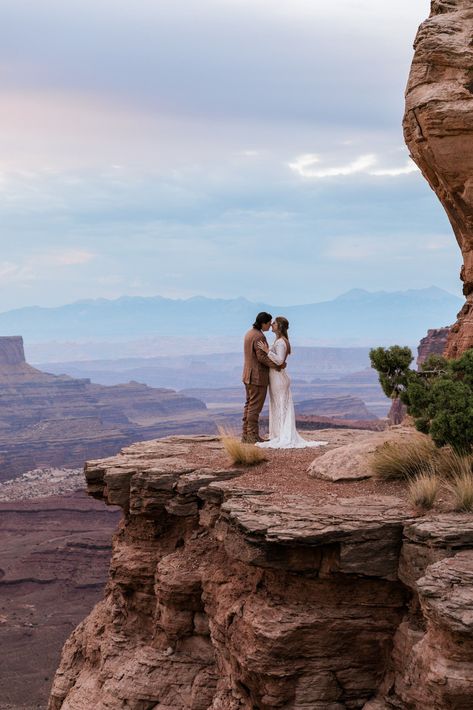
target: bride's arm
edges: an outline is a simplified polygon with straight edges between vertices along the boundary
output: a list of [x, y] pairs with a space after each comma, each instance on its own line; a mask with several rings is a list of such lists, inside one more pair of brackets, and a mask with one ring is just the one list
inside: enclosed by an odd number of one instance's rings
[[267, 355], [276, 365], [281, 366], [285, 361], [287, 349], [285, 341], [281, 338], [276, 341], [274, 348], [274, 353], [272, 350], [268, 351]]

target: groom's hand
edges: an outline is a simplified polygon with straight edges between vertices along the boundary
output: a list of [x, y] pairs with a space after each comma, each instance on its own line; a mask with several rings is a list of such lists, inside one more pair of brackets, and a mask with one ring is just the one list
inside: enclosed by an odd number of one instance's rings
[[269, 351], [269, 347], [266, 341], [264, 340], [259, 340], [257, 343], [257, 347], [262, 351], [266, 353]]

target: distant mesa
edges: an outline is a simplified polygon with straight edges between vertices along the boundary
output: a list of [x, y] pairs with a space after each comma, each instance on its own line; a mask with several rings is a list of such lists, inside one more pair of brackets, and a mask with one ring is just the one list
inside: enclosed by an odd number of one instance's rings
[[360, 398], [350, 395], [337, 395], [339, 396], [317, 397], [299, 402], [295, 406], [296, 416], [322, 416], [345, 420], [377, 420], [376, 415], [369, 411], [365, 404]]
[[25, 363], [25, 357], [23, 344], [23, 340], [21, 336], [0, 336], [0, 366], [7, 365], [15, 365]]
[[0, 383], [20, 381], [41, 380], [50, 380], [53, 376], [40, 371], [26, 363], [24, 350], [23, 339], [21, 336], [0, 336]]

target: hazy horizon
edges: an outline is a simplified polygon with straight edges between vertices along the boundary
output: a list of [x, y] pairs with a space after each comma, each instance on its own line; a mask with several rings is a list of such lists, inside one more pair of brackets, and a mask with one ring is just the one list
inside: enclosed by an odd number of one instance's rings
[[216, 299], [198, 296], [190, 299], [176, 299], [130, 296], [117, 299], [89, 299], [49, 308], [34, 306], [0, 313], [0, 334], [4, 336], [22, 335], [29, 355], [34, 362], [111, 358], [132, 356], [145, 357], [189, 353], [240, 351], [243, 334], [251, 326], [258, 311], [265, 310], [274, 315], [284, 315], [289, 319], [291, 340], [298, 346], [339, 347], [359, 347], [396, 344], [415, 345], [432, 328], [439, 328], [453, 323], [457, 313], [463, 304], [463, 298], [436, 287], [418, 290], [369, 292], [361, 289], [355, 289], [338, 295], [335, 299], [308, 304], [286, 305], [252, 302], [244, 298]]
[[180, 298], [167, 297], [157, 293], [144, 296], [126, 293], [111, 298], [107, 298], [102, 296], [81, 298], [75, 301], [60, 303], [53, 306], [46, 306], [39, 303], [27, 304], [18, 308], [2, 310], [0, 314], [8, 313], [12, 311], [32, 308], [47, 309], [52, 309], [81, 304], [85, 304], [103, 301], [116, 302], [123, 300], [143, 299], [145, 300], [160, 299], [168, 301], [185, 302], [190, 302], [198, 300], [225, 301], [244, 301], [259, 306], [271, 305], [283, 308], [312, 305], [334, 301], [358, 292], [369, 295], [391, 295], [430, 291], [435, 290], [462, 299], [461, 289], [456, 292], [432, 284], [423, 288], [397, 289], [388, 289], [372, 290], [364, 288], [353, 288], [339, 293], [332, 298], [319, 301], [313, 301], [278, 304], [278, 303], [271, 304], [263, 301], [259, 302], [252, 300], [241, 294], [226, 297], [214, 296], [206, 296], [201, 293], [196, 293], [192, 295]]

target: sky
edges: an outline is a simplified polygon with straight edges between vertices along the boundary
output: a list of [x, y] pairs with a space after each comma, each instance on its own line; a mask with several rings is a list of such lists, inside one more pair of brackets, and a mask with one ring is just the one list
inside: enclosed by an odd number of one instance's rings
[[124, 295], [239, 297], [285, 305], [328, 300], [352, 288], [393, 291], [435, 285], [459, 294], [460, 253], [442, 207], [410, 159], [402, 137], [403, 96], [413, 52], [412, 45], [419, 23], [429, 15], [429, 0], [337, 0], [134, 0], [14, 0], [0, 1], [0, 311], [30, 305], [52, 306], [87, 298], [114, 298]]

